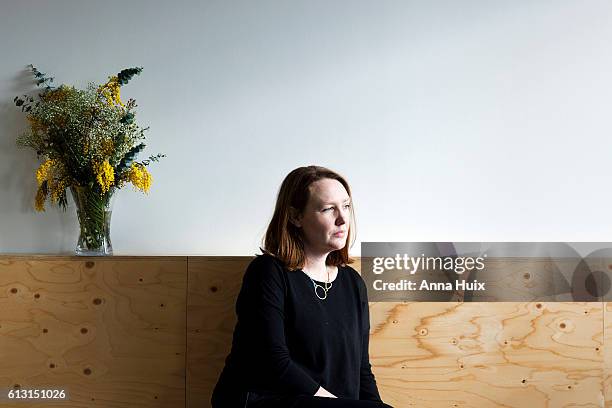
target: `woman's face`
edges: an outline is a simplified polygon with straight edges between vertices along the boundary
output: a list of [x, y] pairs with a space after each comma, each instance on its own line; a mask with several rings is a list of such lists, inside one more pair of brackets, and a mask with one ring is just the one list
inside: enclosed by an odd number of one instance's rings
[[297, 219], [296, 225], [302, 228], [305, 249], [318, 253], [328, 253], [345, 247], [350, 223], [351, 204], [349, 195], [344, 187], [338, 180], [325, 178], [312, 183], [309, 188], [310, 192], [309, 200], [303, 212]]

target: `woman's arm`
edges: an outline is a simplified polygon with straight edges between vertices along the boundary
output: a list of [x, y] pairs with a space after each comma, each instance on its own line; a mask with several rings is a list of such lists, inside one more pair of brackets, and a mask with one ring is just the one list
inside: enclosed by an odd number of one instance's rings
[[367, 297], [367, 290], [364, 282], [360, 279], [361, 304], [362, 308], [363, 327], [362, 340], [361, 338], [362, 349], [360, 375], [360, 389], [359, 400], [369, 400], [382, 402], [379, 393], [374, 375], [371, 370], [371, 365], [369, 361], [369, 334], [370, 328], [369, 309], [369, 305]]
[[251, 328], [248, 332], [253, 333], [252, 343], [258, 345], [251, 350], [255, 353], [254, 359], [261, 365], [262, 371], [260, 375], [290, 393], [313, 395], [320, 390], [320, 384], [301, 368], [291, 357], [286, 343], [284, 322], [285, 314], [284, 294], [285, 292], [281, 268], [272, 258], [265, 256], [258, 256], [248, 267], [244, 277], [242, 290], [245, 302], [236, 307], [240, 318]]

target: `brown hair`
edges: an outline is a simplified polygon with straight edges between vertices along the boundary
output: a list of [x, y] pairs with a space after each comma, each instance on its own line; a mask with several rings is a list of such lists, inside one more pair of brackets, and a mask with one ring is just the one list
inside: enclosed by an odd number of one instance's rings
[[[305, 263], [304, 247], [300, 229], [290, 222], [290, 207], [296, 208], [299, 213], [303, 212], [310, 197], [310, 185], [319, 180], [328, 178], [337, 180], [342, 184], [351, 198], [351, 190], [346, 180], [339, 174], [325, 167], [311, 165], [311, 166], [296, 168], [287, 175], [281, 184], [278, 194], [275, 209], [263, 240], [263, 248], [259, 249], [264, 253], [274, 256], [283, 262], [287, 268], [291, 270], [303, 268]], [[348, 248], [353, 245], [356, 227], [353, 204], [351, 205], [350, 216], [350, 222], [348, 230], [346, 244], [342, 249], [331, 252], [326, 259], [326, 264], [335, 266], [352, 263], [355, 259], [349, 258]]]

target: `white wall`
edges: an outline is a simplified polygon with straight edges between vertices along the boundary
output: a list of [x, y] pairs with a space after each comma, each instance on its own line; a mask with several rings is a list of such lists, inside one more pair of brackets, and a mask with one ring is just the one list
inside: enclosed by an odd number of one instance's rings
[[123, 89], [123, 96], [137, 99], [139, 124], [149, 126], [147, 155], [163, 152], [169, 157], [150, 167], [155, 181], [148, 198], [128, 187], [119, 193], [114, 207], [112, 235], [115, 254], [254, 255], [270, 217], [281, 180], [295, 166], [322, 164], [343, 173], [352, 185], [358, 220], [358, 239], [352, 254], [360, 255], [360, 241], [610, 241], [612, 233], [612, 1], [348, 1], [134, 1], [0, 0], [0, 253], [67, 253], [74, 249], [78, 229], [73, 203], [66, 214], [53, 206], [44, 213], [34, 212], [36, 154], [15, 147], [14, 139], [25, 126], [25, 117], [11, 99], [33, 88], [24, 66], [31, 63], [61, 82], [84, 86], [90, 81], [103, 82], [124, 67], [144, 66], [144, 72]]

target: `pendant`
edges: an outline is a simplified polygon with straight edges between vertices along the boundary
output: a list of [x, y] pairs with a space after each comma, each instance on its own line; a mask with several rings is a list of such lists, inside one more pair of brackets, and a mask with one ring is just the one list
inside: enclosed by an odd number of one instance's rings
[[[321, 285], [318, 284], [311, 279], [313, 283], [314, 287], [314, 290], [316, 295], [319, 299], [324, 300], [326, 299], [328, 290], [332, 287], [332, 282], [326, 282], [326, 283], [325, 287]], [[317, 287], [318, 289], [319, 287], [324, 290], [324, 295], [322, 298], [317, 291]], [[329, 286], [326, 285], [329, 283]]]
[[[322, 300], [325, 300], [327, 296], [327, 292], [324, 287], [315, 283], [314, 286], [314, 290], [317, 297]], [[319, 287], [324, 290], [324, 295], [322, 298], [317, 291], [317, 287], [318, 289]]]

